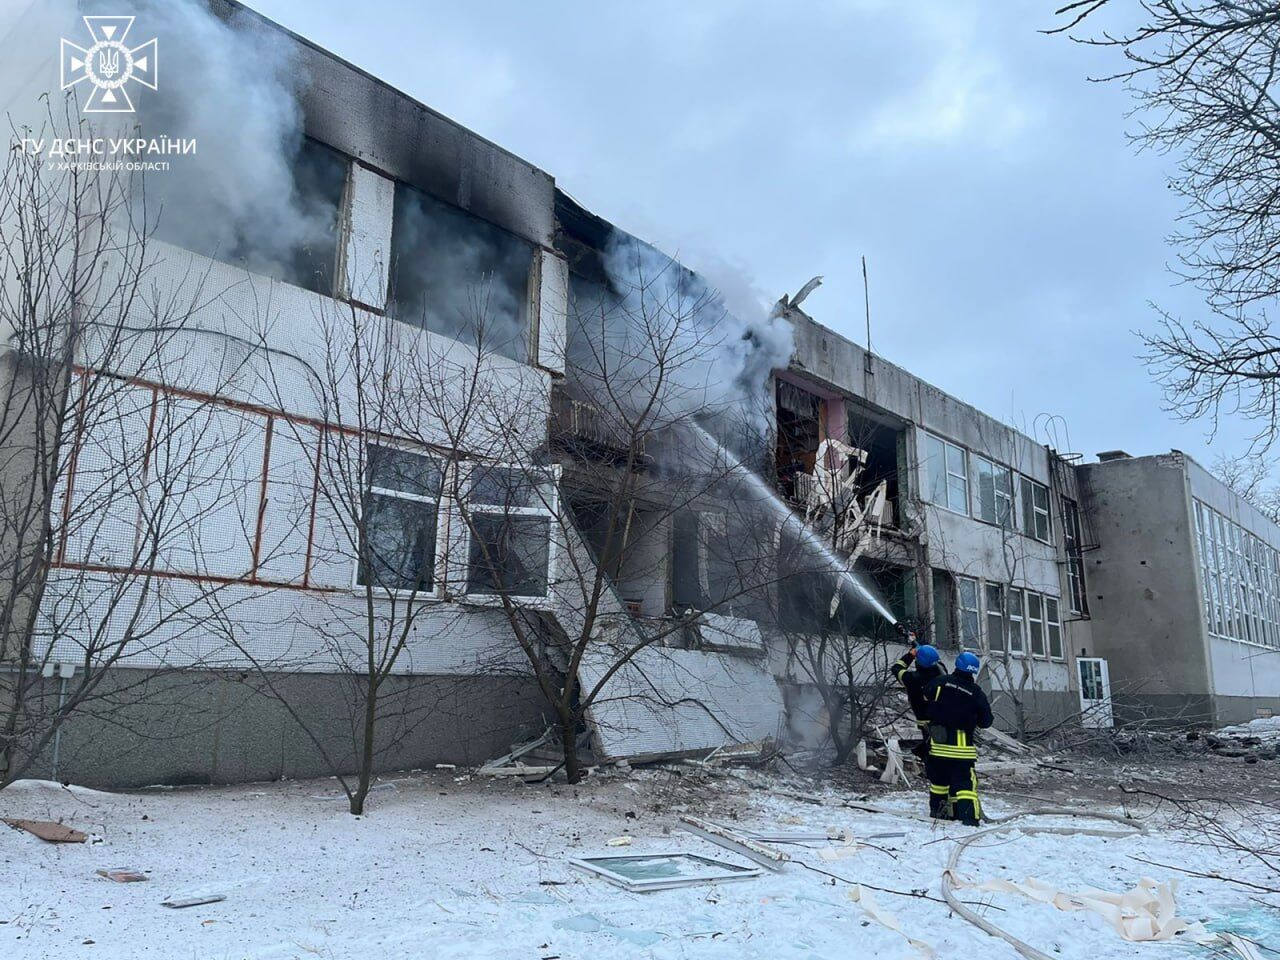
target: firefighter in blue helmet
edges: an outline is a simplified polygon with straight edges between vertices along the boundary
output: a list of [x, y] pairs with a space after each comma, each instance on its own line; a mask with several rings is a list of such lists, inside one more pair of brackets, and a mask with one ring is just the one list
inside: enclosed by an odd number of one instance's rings
[[[906, 691], [911, 708], [921, 735], [921, 741], [914, 751], [924, 764], [927, 776], [933, 764], [929, 751], [929, 724], [925, 691], [931, 683], [946, 676], [947, 672], [936, 648], [928, 644], [916, 645], [914, 634], [903, 631], [912, 646], [890, 668], [893, 675]], [[947, 793], [936, 793], [930, 789], [930, 814], [936, 817], [946, 817], [947, 808]]]
[[994, 721], [987, 696], [975, 682], [981, 666], [979, 658], [974, 653], [964, 652], [957, 657], [953, 673], [931, 682], [925, 691], [930, 727], [930, 765], [926, 769], [930, 782], [931, 799], [945, 796], [951, 818], [972, 826], [980, 825], [981, 811], [975, 769], [977, 752], [973, 737], [976, 729], [990, 727]]

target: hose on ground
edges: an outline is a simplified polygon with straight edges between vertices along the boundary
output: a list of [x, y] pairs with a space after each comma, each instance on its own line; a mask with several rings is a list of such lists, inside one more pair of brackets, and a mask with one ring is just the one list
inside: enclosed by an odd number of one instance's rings
[[1029, 960], [1058, 960], [1007, 932], [965, 905], [956, 895], [953, 884], [959, 861], [967, 848], [983, 837], [1004, 833], [1013, 828], [1014, 822], [1032, 816], [1046, 816], [1071, 817], [1110, 821], [1123, 824], [1126, 829], [1085, 828], [1061, 826], [1021, 826], [1022, 833], [1030, 834], [1087, 835], [1120, 839], [1146, 833], [1145, 825], [1124, 815], [1067, 808], [1037, 808], [992, 821], [994, 826], [972, 833], [959, 840], [950, 855], [942, 876], [941, 889], [944, 900], [955, 913], [985, 932], [1008, 943], [1021, 955]]

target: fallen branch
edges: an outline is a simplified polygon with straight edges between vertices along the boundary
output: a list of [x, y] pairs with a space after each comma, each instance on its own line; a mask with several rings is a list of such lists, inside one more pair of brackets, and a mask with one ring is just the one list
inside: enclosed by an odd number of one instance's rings
[[1265, 886], [1246, 881], [1211, 873], [1192, 870], [1187, 868], [1159, 862], [1135, 855], [1129, 855], [1129, 858], [1150, 865], [1178, 871], [1184, 874], [1201, 878], [1218, 880], [1250, 888], [1261, 892], [1273, 894], [1280, 894], [1280, 888]]

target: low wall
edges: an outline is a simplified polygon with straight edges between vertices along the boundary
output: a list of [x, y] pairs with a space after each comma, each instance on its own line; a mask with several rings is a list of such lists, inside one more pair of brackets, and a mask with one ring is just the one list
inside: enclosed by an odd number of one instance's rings
[[[268, 678], [277, 695], [271, 695], [261, 677], [187, 670], [164, 674], [121, 669], [104, 676], [104, 694], [73, 715], [63, 727], [56, 748], [48, 747], [27, 775], [96, 787], [133, 787], [154, 784], [227, 783], [322, 776], [354, 770], [360, 699], [356, 678], [322, 674], [277, 675]], [[542, 731], [544, 703], [532, 676], [429, 676], [389, 677], [380, 696], [383, 712], [378, 722], [375, 768], [380, 771], [425, 767], [437, 763], [477, 764], [506, 752], [512, 744]], [[56, 678], [45, 681], [42, 694], [53, 703], [60, 683]], [[311, 737], [293, 716], [305, 721]]]

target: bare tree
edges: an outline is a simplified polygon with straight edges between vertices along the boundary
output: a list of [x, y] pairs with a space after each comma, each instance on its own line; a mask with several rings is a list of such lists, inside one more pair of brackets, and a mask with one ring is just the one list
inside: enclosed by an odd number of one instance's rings
[[129, 724], [123, 705], [180, 698], [163, 679], [179, 661], [186, 665], [208, 603], [240, 574], [213, 575], [215, 566], [229, 557], [210, 557], [200, 548], [198, 529], [213, 514], [225, 519], [223, 547], [231, 554], [248, 543], [253, 519], [236, 510], [244, 491], [232, 481], [215, 479], [211, 465], [244, 441], [243, 423], [220, 415], [209, 402], [164, 386], [201, 379], [212, 394], [237, 373], [234, 359], [188, 358], [192, 342], [200, 338], [199, 307], [215, 296], [204, 275], [188, 272], [162, 291], [153, 280], [164, 257], [152, 248], [142, 176], [73, 163], [55, 163], [37, 146], [58, 137], [92, 137], [95, 131], [78, 119], [74, 100], [50, 109], [43, 130], [17, 129], [0, 178], [0, 467], [0, 747], [0, 788], [25, 775], [56, 745], [70, 719], [102, 709], [117, 727]]
[[[1162, 310], [1157, 329], [1142, 335], [1148, 363], [1163, 384], [1170, 407], [1188, 419], [1206, 417], [1216, 425], [1222, 414], [1239, 415], [1258, 424], [1254, 442], [1265, 451], [1280, 429], [1280, 340], [1268, 316], [1280, 291], [1280, 170], [1273, 161], [1280, 143], [1280, 112], [1275, 79], [1280, 60], [1280, 4], [1270, 0], [1143, 0], [1133, 5], [1104, 0], [1076, 0], [1057, 11], [1066, 20], [1052, 32], [1070, 32], [1079, 43], [1118, 50], [1127, 64], [1107, 78], [1128, 84], [1136, 97], [1142, 123], [1134, 137], [1139, 146], [1171, 154], [1178, 161], [1168, 185], [1186, 204], [1173, 240], [1181, 248], [1178, 274], [1204, 292], [1210, 315], [1190, 322]], [[1111, 11], [1126, 17], [1137, 11], [1137, 25], [1091, 29]]]
[[1255, 506], [1270, 520], [1280, 523], [1280, 486], [1271, 480], [1271, 467], [1265, 455], [1255, 453], [1234, 458], [1220, 453], [1214, 460], [1212, 471], [1228, 488]]
[[873, 557], [880, 534], [885, 497], [885, 483], [865, 474], [869, 436], [850, 436], [848, 442], [828, 438], [819, 445], [813, 471], [796, 477], [797, 495], [804, 509], [803, 522], [838, 561], [837, 571], [814, 565], [814, 557], [806, 555], [805, 538], [790, 530], [794, 544], [782, 559], [788, 574], [778, 585], [778, 592], [790, 594], [790, 604], [779, 598], [778, 629], [787, 640], [790, 659], [805, 682], [812, 684], [821, 698], [836, 763], [843, 763], [874, 729], [874, 720], [892, 699], [897, 685], [890, 674], [891, 649], [902, 642], [900, 634], [869, 605], [863, 593], [878, 591], [868, 574], [874, 569], [889, 567]]
[[[415, 763], [414, 735], [427, 723], [440, 724], [454, 706], [455, 691], [438, 688], [423, 657], [443, 639], [455, 643], [492, 631], [495, 619], [456, 603], [461, 526], [456, 504], [474, 464], [499, 448], [489, 416], [500, 409], [517, 411], [523, 428], [545, 431], [546, 392], [540, 377], [527, 368], [519, 375], [484, 342], [488, 313], [485, 282], [472, 287], [467, 325], [477, 333], [473, 343], [458, 342], [429, 335], [425, 318], [379, 316], [349, 301], [324, 300], [313, 315], [284, 325], [269, 304], [258, 304], [245, 324], [253, 328], [253, 380], [270, 412], [272, 525], [259, 566], [270, 566], [282, 616], [276, 623], [246, 622], [237, 609], [218, 608], [210, 626], [241, 659], [251, 663], [261, 691], [279, 703], [341, 786], [353, 815], [362, 815], [378, 770]], [[325, 684], [327, 707], [317, 710], [313, 683]]]
[[[712, 374], [721, 335], [716, 327], [725, 310], [715, 294], [671, 261], [640, 258], [628, 279], [614, 278], [611, 286], [578, 287], [567, 314], [567, 378], [539, 408], [554, 410], [551, 435], [529, 430], [521, 404], [468, 387], [459, 394], [465, 409], [433, 407], [452, 435], [478, 420], [490, 442], [473, 448], [481, 459], [467, 474], [458, 473], [451, 500], [461, 519], [467, 546], [456, 591], [500, 610], [551, 713], [567, 779], [574, 783], [584, 775], [580, 746], [593, 706], [606, 700], [640, 697], [659, 707], [672, 707], [659, 682], [645, 683], [646, 663], [664, 658], [666, 649], [688, 646], [707, 615], [739, 609], [761, 595], [771, 574], [770, 557], [742, 548], [724, 581], [694, 604], [678, 606], [669, 595], [671, 537], [680, 517], [699, 512], [721, 516], [722, 532], [763, 509], [758, 479], [725, 444], [756, 415], [742, 395], [722, 396]], [[643, 692], [617, 693], [624, 676], [639, 677]]]

